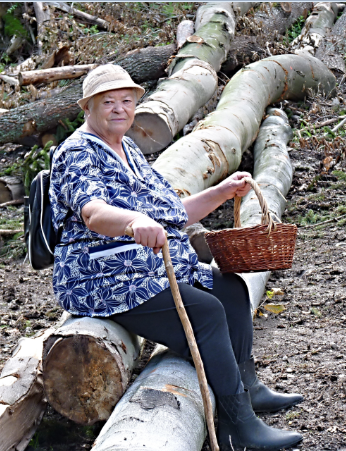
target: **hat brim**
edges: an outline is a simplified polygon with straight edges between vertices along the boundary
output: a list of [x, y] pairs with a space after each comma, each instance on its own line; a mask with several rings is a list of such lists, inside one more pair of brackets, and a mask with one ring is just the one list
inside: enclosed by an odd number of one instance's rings
[[95, 89], [95, 90], [92, 94], [77, 101], [78, 105], [83, 109], [89, 100], [95, 95], [104, 92], [112, 90], [123, 89], [127, 88], [128, 89], [135, 89], [137, 93], [137, 100], [141, 98], [145, 94], [145, 89], [139, 85], [131, 81], [127, 80], [120, 80], [115, 81], [103, 83]]

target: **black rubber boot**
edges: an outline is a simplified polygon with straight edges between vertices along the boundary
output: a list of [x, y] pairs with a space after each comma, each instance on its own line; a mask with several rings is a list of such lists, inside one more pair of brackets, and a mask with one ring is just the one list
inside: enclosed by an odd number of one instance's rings
[[218, 427], [217, 434], [220, 451], [243, 451], [245, 447], [247, 451], [256, 450], [266, 450], [274, 451], [289, 448], [302, 440], [302, 436], [298, 433], [276, 429], [268, 426], [254, 414], [251, 404], [250, 395], [248, 391], [239, 394], [220, 397], [217, 399], [218, 417]]
[[258, 413], [263, 412], [273, 412], [293, 406], [303, 401], [305, 399], [299, 394], [285, 394], [277, 393], [268, 388], [261, 382], [258, 379], [255, 372], [255, 363], [253, 357], [243, 363], [238, 365], [244, 387], [249, 391], [253, 410]]

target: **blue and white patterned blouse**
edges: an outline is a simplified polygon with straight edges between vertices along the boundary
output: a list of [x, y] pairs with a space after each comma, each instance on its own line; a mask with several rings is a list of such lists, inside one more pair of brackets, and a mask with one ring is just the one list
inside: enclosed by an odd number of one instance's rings
[[211, 289], [213, 285], [211, 266], [199, 262], [196, 254], [189, 241], [187, 234], [181, 231], [188, 219], [185, 209], [180, 199], [169, 184], [160, 174], [150, 167], [140, 150], [129, 137], [123, 137], [123, 145], [130, 167], [126, 166], [115, 152], [96, 136], [78, 130], [57, 148], [54, 155], [51, 178], [50, 195], [53, 222], [55, 229], [64, 226], [60, 244], [56, 246], [53, 279], [54, 292], [59, 303], [64, 309], [73, 314], [87, 316], [100, 316], [104, 317], [129, 310], [143, 303], [168, 287], [169, 284], [161, 252], [156, 256], [151, 248], [138, 245], [128, 236], [108, 237], [89, 230], [82, 220], [81, 211], [84, 205], [94, 199], [101, 199], [109, 204], [120, 208], [141, 212], [161, 224], [167, 231], [170, 251], [175, 273], [178, 283], [187, 283], [192, 285], [198, 280], [203, 286]]

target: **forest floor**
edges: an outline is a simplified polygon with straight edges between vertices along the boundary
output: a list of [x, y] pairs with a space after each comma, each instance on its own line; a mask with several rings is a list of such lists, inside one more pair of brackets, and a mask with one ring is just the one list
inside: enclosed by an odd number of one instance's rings
[[[267, 423], [276, 427], [300, 431], [305, 439], [296, 449], [314, 451], [346, 451], [346, 219], [346, 148], [344, 127], [333, 133], [327, 127], [315, 128], [314, 125], [346, 113], [346, 81], [338, 75], [338, 93], [334, 99], [312, 98], [300, 103], [286, 101], [276, 106], [285, 109], [295, 130], [289, 151], [294, 171], [293, 183], [287, 197], [288, 201], [283, 221], [298, 224], [298, 237], [293, 265], [290, 270], [276, 271], [271, 274], [261, 306], [257, 309], [254, 319], [254, 352], [259, 378], [273, 389], [283, 392], [298, 392], [304, 394], [305, 402], [291, 409], [273, 414], [260, 415]], [[49, 327], [58, 320], [62, 312], [55, 302], [52, 287], [52, 270], [34, 271], [25, 259], [24, 239], [19, 234], [9, 239], [0, 239], [0, 370], [11, 355], [20, 337], [31, 337], [38, 331]], [[49, 407], [40, 426], [26, 451], [77, 451], [90, 449], [102, 425], [86, 426], [75, 425]], [[233, 206], [230, 200], [204, 220], [204, 226], [213, 230], [233, 226]], [[0, 147], [0, 172], [21, 160], [30, 149], [16, 144], [7, 144]], [[23, 228], [23, 206], [0, 207], [0, 228]], [[156, 27], [143, 44], [167, 43], [174, 38], [175, 26], [166, 21], [160, 29], [153, 13], [150, 20], [155, 21]], [[149, 357], [152, 346], [149, 342], [134, 372], [134, 377], [140, 372]], [[242, 169], [252, 171], [251, 149], [244, 154]], [[265, 308], [268, 303], [280, 304], [282, 312], [276, 315]], [[136, 30], [129, 36], [130, 48], [138, 46]], [[202, 451], [209, 451], [207, 440]], [[275, 294], [274, 288], [280, 289], [281, 295]], [[139, 21], [141, 16], [136, 17], [127, 19]], [[324, 221], [329, 221], [323, 225], [316, 225]], [[150, 163], [155, 158], [149, 156]], [[196, 10], [197, 5], [188, 14]]]

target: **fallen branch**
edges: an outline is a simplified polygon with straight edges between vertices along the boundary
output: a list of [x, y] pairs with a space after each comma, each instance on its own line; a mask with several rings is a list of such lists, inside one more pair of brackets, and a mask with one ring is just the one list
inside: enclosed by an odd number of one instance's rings
[[18, 75], [18, 80], [20, 85], [23, 86], [40, 83], [49, 83], [57, 80], [78, 78], [87, 73], [91, 70], [98, 66], [95, 64], [90, 64], [88, 65], [84, 65], [66, 66], [47, 69], [35, 70], [31, 71], [21, 72]]
[[106, 21], [95, 16], [89, 15], [91, 14], [86, 13], [74, 8], [63, 2], [56, 2], [52, 1], [54, 2], [49, 2], [49, 5], [53, 6], [56, 8], [75, 16], [76, 17], [85, 21], [92, 24], [95, 24], [101, 28], [106, 29], [108, 29], [109, 24], [110, 23]]
[[193, 35], [194, 31], [194, 22], [190, 20], [184, 20], [178, 25], [177, 29], [176, 38], [177, 43], [177, 47], [179, 50], [182, 46], [191, 35]]
[[0, 204], [0, 208], [6, 207], [9, 206], [23, 204], [24, 202], [24, 198], [19, 198], [21, 199], [18, 199], [10, 201], [3, 203]]
[[315, 128], [320, 128], [328, 125], [338, 121], [338, 120], [346, 118], [346, 116], [340, 116], [338, 117], [332, 118], [325, 121], [321, 123], [315, 124], [312, 126]]
[[0, 236], [7, 236], [14, 235], [21, 232], [24, 234], [24, 231], [22, 229], [16, 230], [5, 229], [1, 230], [0, 228]]
[[12, 76], [9, 76], [4, 74], [0, 74], [0, 80], [1, 80], [13, 86], [19, 86], [19, 82], [17, 78]]
[[299, 227], [299, 230], [305, 228], [313, 228], [322, 225], [334, 222], [338, 222], [343, 219], [346, 218], [346, 214], [341, 216], [340, 216], [336, 218], [332, 218], [332, 219], [326, 221], [322, 221], [318, 223]]

